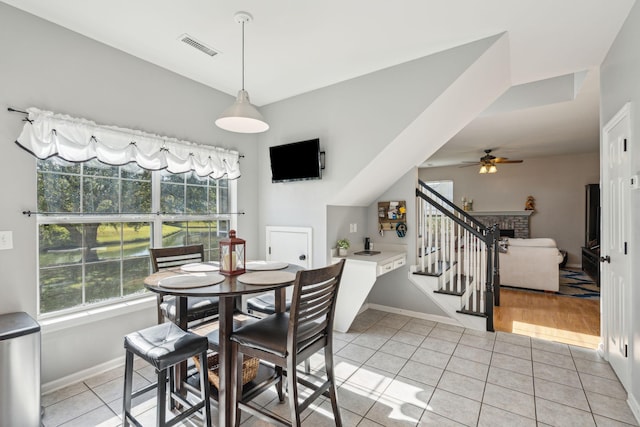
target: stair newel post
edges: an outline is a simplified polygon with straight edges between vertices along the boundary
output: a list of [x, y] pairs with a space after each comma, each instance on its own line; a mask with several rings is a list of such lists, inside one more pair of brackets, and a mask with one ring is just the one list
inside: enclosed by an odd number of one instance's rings
[[493, 240], [493, 250], [495, 254], [494, 258], [493, 269], [493, 277], [492, 277], [494, 296], [494, 302], [495, 306], [500, 306], [500, 279], [499, 256], [499, 249], [500, 229], [498, 225], [496, 224], [493, 231], [494, 235]]
[[488, 250], [489, 250], [486, 264], [486, 272], [485, 305], [485, 313], [487, 317], [487, 331], [494, 331], [493, 318], [493, 307], [494, 299], [492, 278], [494, 277], [493, 270], [494, 264], [493, 259], [497, 258], [497, 254], [495, 250], [494, 240], [495, 226], [485, 231], [485, 244]]

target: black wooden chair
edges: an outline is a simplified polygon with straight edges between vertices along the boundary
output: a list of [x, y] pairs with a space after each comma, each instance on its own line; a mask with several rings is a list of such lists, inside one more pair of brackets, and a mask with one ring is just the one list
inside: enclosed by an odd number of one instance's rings
[[[235, 330], [230, 338], [232, 342], [232, 369], [236, 376], [234, 394], [236, 427], [240, 424], [241, 410], [271, 422], [275, 421], [280, 424], [300, 426], [302, 412], [319, 396], [324, 395], [330, 398], [333, 410], [335, 426], [343, 426], [338, 405], [333, 360], [332, 342], [333, 338], [333, 323], [337, 296], [345, 261], [341, 259], [339, 263], [318, 269], [297, 271], [290, 312], [274, 314]], [[242, 397], [242, 374], [241, 370], [243, 355], [259, 358], [275, 365], [280, 373], [285, 370], [291, 417], [289, 421], [276, 414], [272, 413]], [[326, 379], [319, 385], [298, 376], [296, 369], [299, 361], [307, 360], [312, 354], [324, 349]], [[298, 383], [314, 390], [312, 394], [300, 403], [298, 394]], [[281, 394], [282, 376], [279, 385], [279, 394]]]
[[[190, 245], [184, 246], [161, 248], [154, 248], [150, 249], [153, 268], [153, 272], [161, 271], [169, 268], [176, 267], [190, 263], [204, 262], [204, 249], [203, 245]], [[219, 314], [219, 301], [217, 297], [188, 297], [187, 302], [187, 323], [202, 320]], [[166, 319], [175, 322], [176, 316], [176, 301], [174, 297], [159, 293], [157, 295], [157, 309], [158, 323], [162, 323]]]

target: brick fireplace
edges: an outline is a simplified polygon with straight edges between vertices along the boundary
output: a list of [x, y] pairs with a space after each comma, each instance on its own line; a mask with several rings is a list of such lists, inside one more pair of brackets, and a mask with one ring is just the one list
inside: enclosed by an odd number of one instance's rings
[[517, 238], [530, 238], [530, 216], [534, 211], [470, 211], [469, 213], [484, 225], [489, 226], [497, 223], [501, 231], [505, 231], [504, 235]]

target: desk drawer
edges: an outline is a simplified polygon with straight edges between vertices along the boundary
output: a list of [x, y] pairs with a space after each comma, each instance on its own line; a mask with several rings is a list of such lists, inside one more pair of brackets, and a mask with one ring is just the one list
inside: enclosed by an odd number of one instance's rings
[[404, 256], [403, 258], [395, 260], [393, 263], [393, 269], [396, 269], [401, 267], [405, 265], [406, 263], [406, 259]]
[[394, 269], [394, 263], [392, 262], [388, 262], [379, 266], [378, 267], [378, 273], [377, 275], [379, 276], [388, 272]]

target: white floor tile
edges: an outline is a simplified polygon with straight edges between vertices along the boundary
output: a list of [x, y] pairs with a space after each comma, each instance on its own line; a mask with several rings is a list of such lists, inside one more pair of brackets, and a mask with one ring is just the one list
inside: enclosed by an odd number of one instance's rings
[[[358, 315], [350, 332], [335, 334], [334, 362], [343, 424], [348, 427], [411, 426], [557, 426], [623, 426], [638, 425], [626, 402], [626, 394], [610, 366], [593, 350], [501, 332], [495, 333], [465, 329], [461, 327], [374, 310], [368, 310]], [[45, 408], [44, 427], [96, 426], [107, 427], [120, 425], [124, 368], [116, 368], [43, 396], [42, 404]], [[304, 413], [304, 427], [334, 426], [330, 402], [322, 396]], [[155, 390], [134, 400], [134, 411], [143, 423], [155, 423]], [[279, 403], [274, 390], [270, 389], [256, 398], [254, 402], [288, 416], [288, 406]], [[155, 370], [141, 360], [136, 360], [134, 388], [155, 380]], [[262, 427], [270, 424], [244, 414], [242, 427]], [[324, 373], [323, 358], [313, 356], [313, 369]], [[194, 417], [179, 426], [201, 425], [200, 419]], [[217, 411], [213, 410], [213, 419], [217, 420]]]

